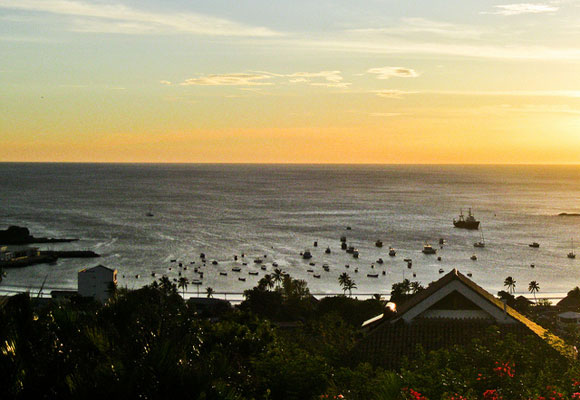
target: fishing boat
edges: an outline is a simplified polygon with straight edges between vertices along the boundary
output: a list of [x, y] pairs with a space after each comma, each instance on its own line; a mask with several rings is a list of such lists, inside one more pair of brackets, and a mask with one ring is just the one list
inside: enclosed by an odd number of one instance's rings
[[302, 255], [302, 258], [305, 259], [311, 259], [312, 257], [312, 255], [310, 251], [306, 250]]
[[474, 243], [474, 247], [479, 248], [484, 248], [485, 246], [485, 241], [484, 237], [483, 232], [484, 231], [480, 230], [480, 241]]
[[314, 274], [313, 277], [319, 279], [320, 279], [321, 275], [319, 274]]
[[477, 230], [479, 227], [480, 221], [476, 220], [472, 213], [471, 209], [470, 207], [466, 218], [461, 209], [458, 219], [453, 221], [454, 227], [458, 228], [473, 230]]
[[232, 270], [232, 272], [241, 272], [241, 268], [239, 267], [233, 267]]
[[259, 274], [259, 272], [257, 271], [249, 271], [249, 275], [253, 275], [255, 276]]
[[571, 252], [568, 253], [567, 257], [571, 259], [574, 259], [576, 256], [574, 250], [574, 243], [572, 238], [572, 248]]
[[381, 258], [379, 258], [376, 262], [379, 264], [383, 264], [384, 262], [385, 261]]
[[380, 248], [383, 247], [383, 242], [381, 240], [377, 240], [375, 243], [375, 246]]
[[323, 264], [323, 268], [327, 273], [329, 270], [329, 265], [327, 264]]
[[330, 247], [327, 247], [325, 251], [326, 254], [330, 254], [331, 252], [331, 251]]
[[469, 258], [474, 261], [477, 260], [477, 256], [474, 254]]
[[529, 244], [529, 247], [534, 248], [539, 248], [540, 246], [541, 245], [537, 242], [532, 242], [534, 243]]
[[388, 255], [392, 257], [396, 256], [396, 250], [394, 248], [390, 247], [389, 250], [389, 251]]
[[260, 264], [264, 261], [260, 258], [256, 258], [255, 260], [254, 258], [254, 263], [259, 264]]
[[436, 249], [435, 249], [429, 244], [424, 244], [422, 252], [425, 254], [436, 254]]
[[354, 258], [358, 258], [359, 256], [359, 251], [355, 249], [352, 254], [352, 255]]
[[372, 274], [368, 273], [370, 274], [367, 274], [367, 277], [372, 278], [378, 278], [379, 274], [378, 273]]

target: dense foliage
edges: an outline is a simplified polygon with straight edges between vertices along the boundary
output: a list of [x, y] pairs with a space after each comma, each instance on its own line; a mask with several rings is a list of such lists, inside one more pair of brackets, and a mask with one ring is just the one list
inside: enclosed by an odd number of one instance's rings
[[424, 354], [407, 362], [400, 371], [387, 371], [367, 363], [353, 364], [351, 355], [355, 344], [362, 334], [359, 328], [362, 321], [382, 312], [384, 304], [377, 299], [362, 301], [344, 296], [313, 300], [304, 282], [283, 276], [271, 284], [265, 281], [246, 293], [246, 300], [237, 310], [225, 309], [203, 313], [179, 295], [177, 287], [166, 278], [136, 291], [117, 291], [105, 306], [82, 299], [61, 303], [38, 304], [27, 295], [16, 295], [6, 300], [0, 309], [0, 399], [7, 399], [176, 398], [199, 399], [399, 399], [412, 398], [447, 399], [456, 398], [537, 399], [559, 393], [565, 398], [574, 398], [577, 369], [575, 363], [542, 346], [513, 338], [499, 338], [492, 329], [487, 337], [476, 339], [470, 346]]

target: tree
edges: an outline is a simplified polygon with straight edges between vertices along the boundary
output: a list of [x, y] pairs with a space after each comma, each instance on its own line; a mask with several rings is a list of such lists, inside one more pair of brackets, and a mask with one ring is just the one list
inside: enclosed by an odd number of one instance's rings
[[213, 297], [214, 289], [211, 287], [207, 287], [206, 290], [207, 298], [211, 298]]
[[340, 285], [342, 289], [344, 294], [345, 294], [348, 289], [347, 287], [351, 279], [347, 272], [343, 272], [338, 278], [339, 285]]
[[266, 274], [263, 278], [262, 277], [258, 283], [257, 289], [262, 290], [269, 290], [273, 288], [274, 286], [274, 281], [271, 274]]
[[189, 282], [189, 280], [185, 277], [180, 277], [178, 283], [178, 288], [181, 288], [183, 293], [183, 297], [185, 297], [185, 290], [187, 289]]
[[536, 293], [537, 292], [538, 292], [540, 288], [538, 283], [535, 281], [531, 281], [529, 284], [529, 290], [534, 296], [535, 301], [537, 304]]
[[273, 270], [275, 271], [274, 272], [272, 278], [277, 287], [280, 287], [282, 283], [284, 278], [284, 274], [281, 269], [277, 268]]
[[504, 287], [505, 285], [508, 289], [508, 291], [510, 294], [515, 292], [516, 282], [511, 276], [508, 276], [504, 281]]
[[413, 294], [414, 294], [424, 289], [420, 282], [416, 281], [410, 283], [410, 289], [412, 293]]
[[349, 297], [353, 296], [352, 295], [352, 289], [356, 289], [357, 287], [356, 283], [351, 279], [349, 277], [349, 281], [347, 283], [346, 288], [349, 292]]

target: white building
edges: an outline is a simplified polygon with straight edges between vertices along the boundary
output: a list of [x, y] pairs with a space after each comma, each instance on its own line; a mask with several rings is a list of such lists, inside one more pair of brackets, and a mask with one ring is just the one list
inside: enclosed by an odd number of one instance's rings
[[78, 295], [85, 297], [91, 297], [103, 303], [110, 297], [112, 287], [117, 284], [117, 271], [101, 265], [95, 267], [79, 271], [78, 276]]

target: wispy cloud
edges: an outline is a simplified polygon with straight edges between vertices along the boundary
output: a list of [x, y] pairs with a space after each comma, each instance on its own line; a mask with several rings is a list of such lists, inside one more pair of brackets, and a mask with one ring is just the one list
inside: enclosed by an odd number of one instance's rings
[[258, 27], [250, 26], [226, 19], [214, 17], [196, 13], [168, 13], [143, 11], [115, 3], [105, 4], [96, 4], [73, 0], [0, 0], [0, 8], [38, 12], [74, 17], [70, 29], [80, 31], [134, 34], [186, 33], [215, 36], [251, 36], [263, 37], [278, 36], [279, 33], [264, 27]]
[[416, 71], [410, 68], [402, 67], [391, 67], [385, 66], [387, 67], [372, 68], [367, 70], [367, 73], [376, 74], [378, 79], [388, 79], [392, 77], [407, 78], [413, 78], [419, 75]]
[[508, 16], [527, 14], [554, 13], [560, 8], [552, 3], [513, 3], [515, 4], [498, 5], [494, 6], [495, 10], [494, 11], [482, 12], [482, 14], [492, 14]]
[[159, 83], [163, 84], [161, 85], [165, 85], [169, 86], [173, 84], [171, 83], [173, 82], [165, 80], [161, 80]]
[[398, 116], [403, 115], [402, 113], [392, 112], [381, 113], [379, 112], [375, 112], [373, 113], [369, 113], [369, 116], [374, 117], [394, 117]]
[[413, 91], [406, 91], [394, 89], [386, 89], [382, 90], [375, 90], [370, 92], [373, 93], [380, 97], [390, 98], [394, 98], [399, 99], [406, 95], [411, 94], [419, 93], [421, 92]]
[[263, 81], [270, 79], [270, 75], [263, 74], [241, 73], [232, 73], [228, 74], [213, 74], [196, 78], [190, 78], [179, 84], [185, 86], [197, 85], [200, 86], [248, 86], [271, 85], [273, 83]]
[[305, 84], [315, 86], [342, 88], [348, 87], [352, 83], [344, 82], [340, 71], [301, 72], [297, 72], [289, 74], [282, 74], [263, 71], [253, 71], [252, 72], [221, 74], [213, 74], [185, 80], [180, 85], [186, 86], [190, 85], [209, 86], [248, 86], [271, 85], [278, 83]]
[[478, 28], [422, 18], [412, 17], [402, 18], [398, 23], [390, 26], [365, 28], [350, 29], [346, 32], [357, 34], [362, 34], [366, 35], [373, 34], [380, 34], [392, 36], [405, 36], [421, 34], [435, 35], [450, 38], [478, 38], [485, 32], [480, 28]]

